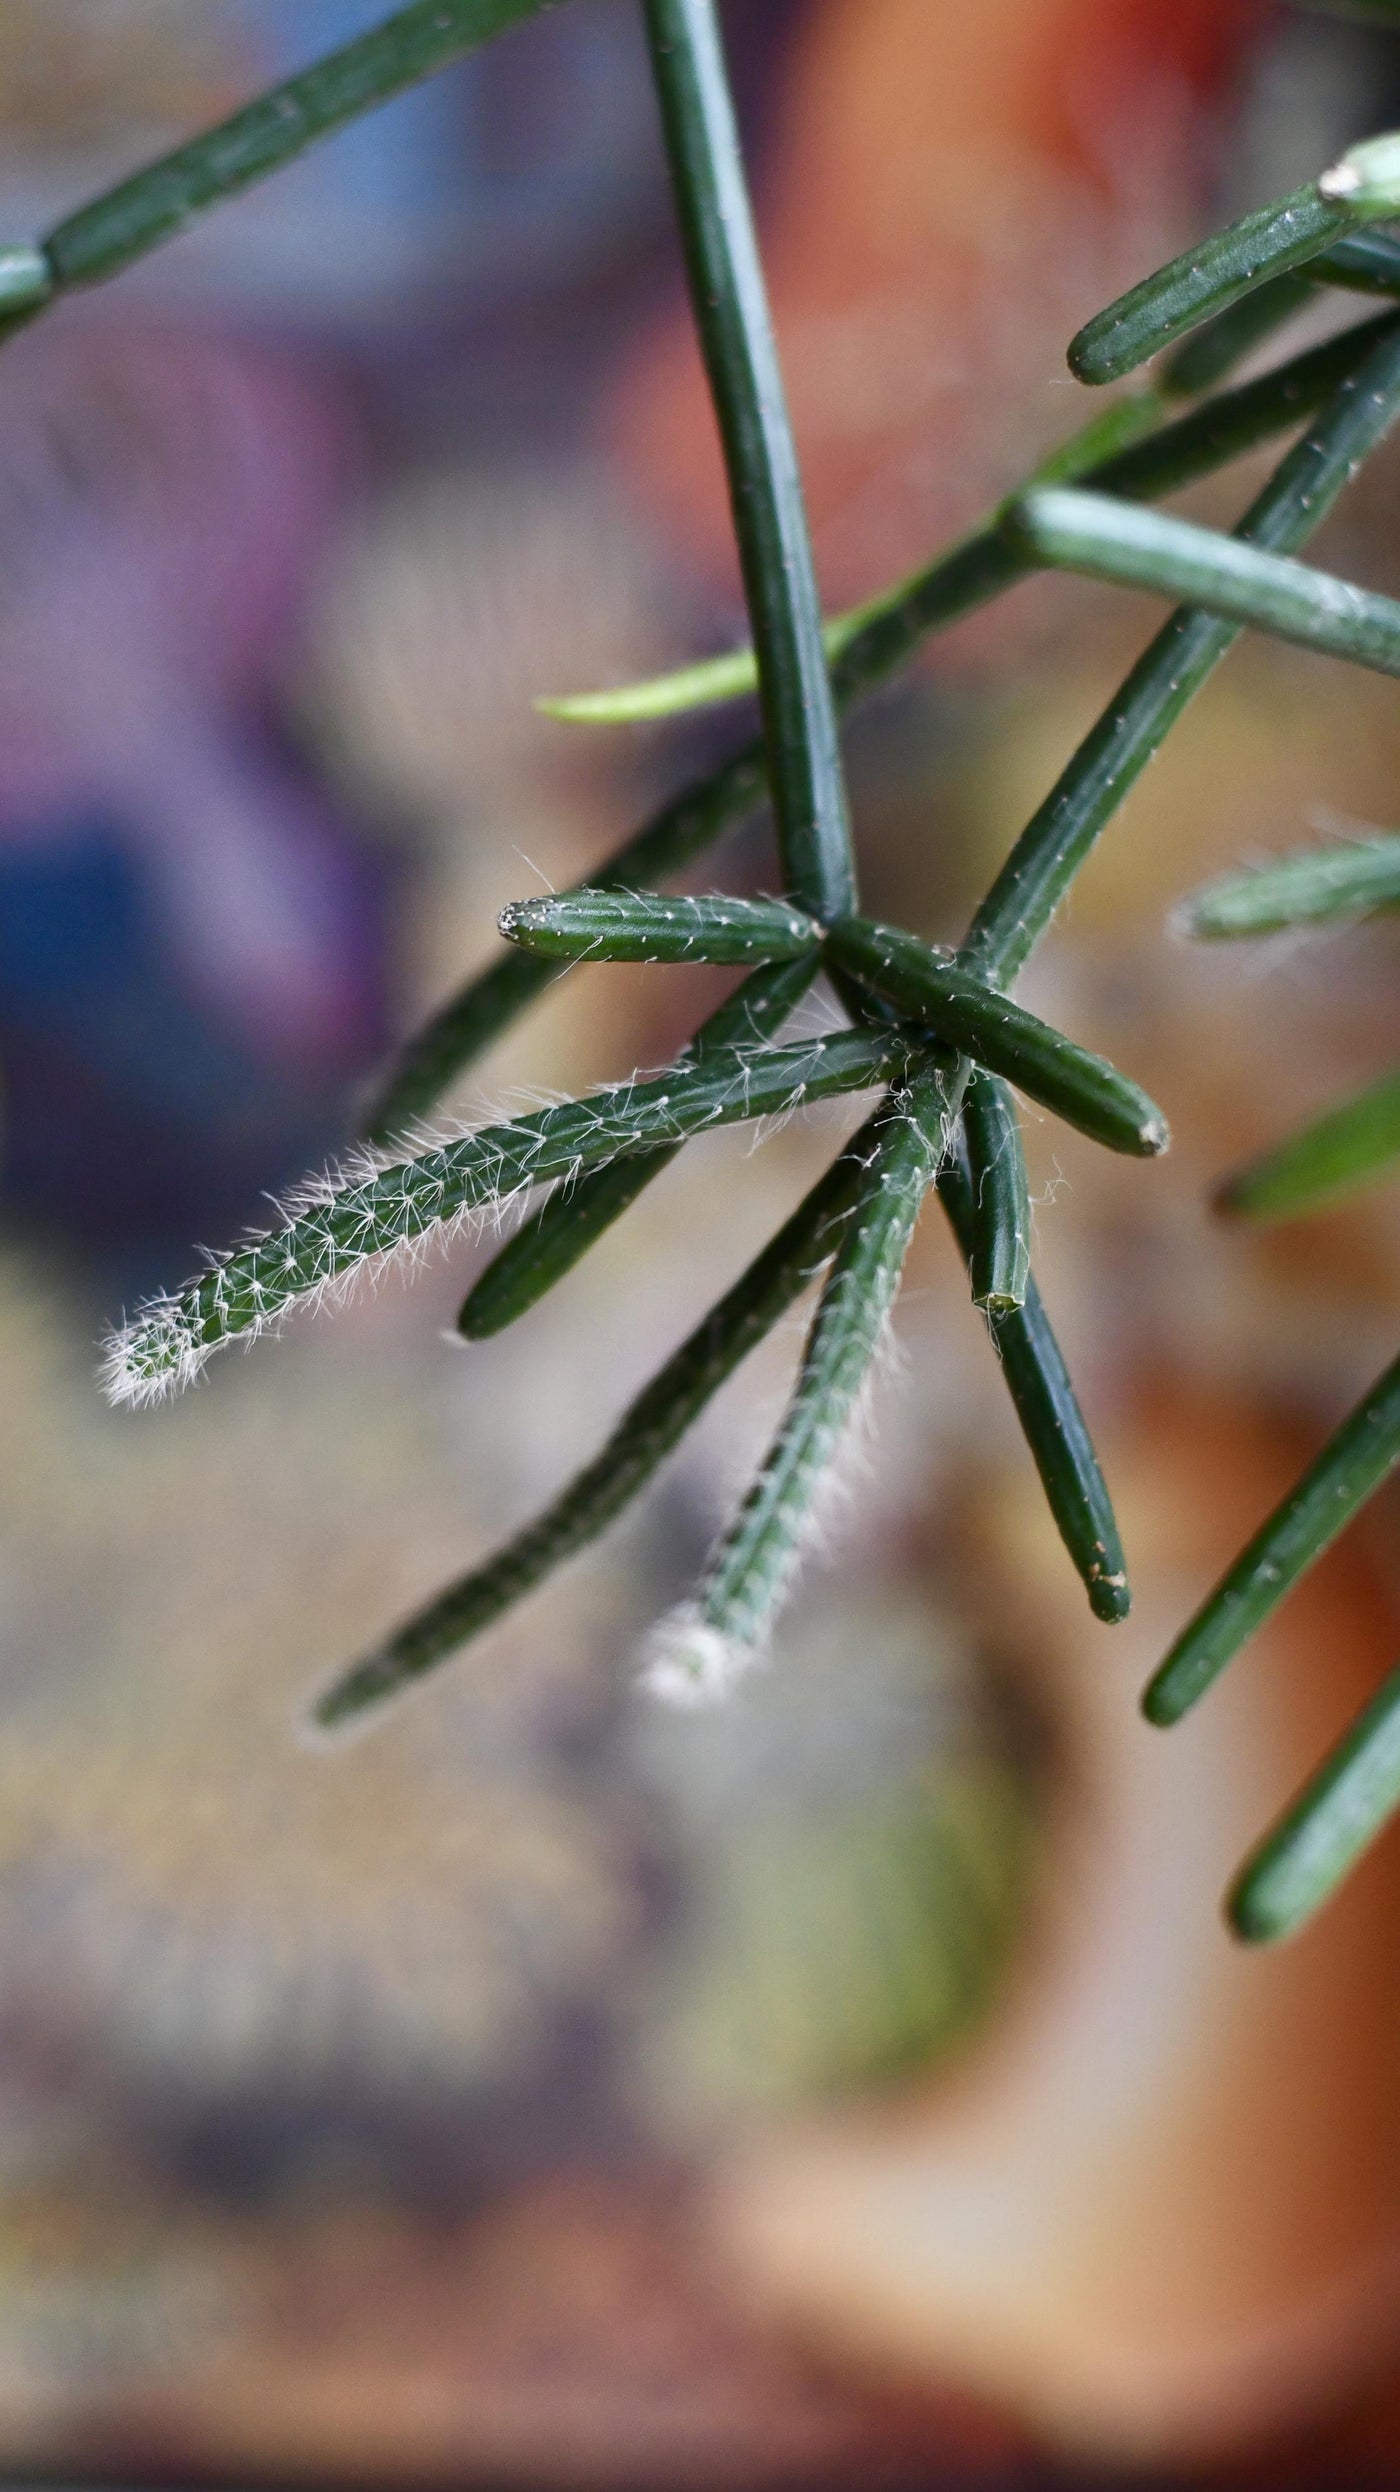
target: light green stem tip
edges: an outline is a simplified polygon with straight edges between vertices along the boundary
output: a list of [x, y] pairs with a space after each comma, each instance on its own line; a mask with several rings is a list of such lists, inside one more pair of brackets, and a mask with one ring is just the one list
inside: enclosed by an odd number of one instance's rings
[[1384, 217], [1400, 213], [1400, 133], [1389, 132], [1365, 141], [1350, 149], [1337, 163], [1320, 177], [1317, 186], [1320, 197], [1328, 202], [1340, 204], [1361, 215]]
[[14, 246], [0, 250], [0, 321], [42, 306], [53, 292], [53, 276], [47, 257], [41, 249], [31, 246]]

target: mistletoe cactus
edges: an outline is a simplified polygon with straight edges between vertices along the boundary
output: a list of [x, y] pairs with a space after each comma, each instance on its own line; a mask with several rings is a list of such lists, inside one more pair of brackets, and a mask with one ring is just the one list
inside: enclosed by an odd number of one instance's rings
[[[1151, 379], [1112, 399], [963, 538], [851, 614], [824, 618], [713, 0], [640, 0], [694, 315], [725, 456], [753, 645], [642, 685], [542, 700], [557, 717], [602, 725], [758, 694], [762, 730], [599, 861], [581, 889], [505, 909], [502, 952], [412, 1037], [381, 1083], [356, 1150], [288, 1202], [280, 1219], [111, 1335], [103, 1373], [114, 1399], [147, 1403], [187, 1382], [223, 1344], [277, 1325], [300, 1302], [342, 1292], [369, 1268], [526, 1202], [526, 1214], [466, 1298], [459, 1329], [475, 1341], [522, 1317], [696, 1134], [852, 1093], [879, 1093], [871, 1114], [771, 1242], [694, 1329], [545, 1513], [343, 1672], [315, 1707], [325, 1729], [363, 1718], [430, 1672], [592, 1540], [638, 1495], [738, 1364], [814, 1283], [818, 1293], [789, 1406], [691, 1601], [656, 1630], [643, 1675], [658, 1693], [689, 1703], [720, 1695], [767, 1643], [894, 1305], [914, 1228], [930, 1197], [942, 1207], [1069, 1557], [1100, 1621], [1127, 1615], [1129, 1582], [1108, 1491], [1033, 1275], [1017, 1090], [1116, 1151], [1151, 1158], [1168, 1145], [1162, 1114], [1133, 1082], [1007, 994], [1144, 767], [1247, 625], [1380, 672], [1400, 673], [1400, 605], [1300, 561], [1307, 541], [1400, 412], [1400, 246], [1376, 227], [1400, 212], [1400, 139], [1381, 137], [1157, 271], [1087, 323], [1069, 347], [1072, 373], [1094, 388], [1155, 365]], [[1076, 570], [1177, 603], [1009, 850], [955, 954], [862, 916], [838, 722], [940, 630], [1041, 570]], [[558, 0], [422, 0], [0, 260], [0, 331], [19, 330], [68, 289], [100, 282], [332, 130]], [[500, 1123], [436, 1132], [424, 1126], [449, 1088], [569, 961], [708, 962], [744, 973], [734, 992], [667, 1069]], [[1179, 1719], [1400, 1456], [1400, 1367], [1367, 1396], [1177, 1642], [1145, 1698], [1153, 1721]], [[1242, 1875], [1231, 1909], [1243, 1935], [1272, 1939], [1315, 1910], [1400, 1799], [1400, 1678], [1387, 1686]], [[1210, 887], [1188, 906], [1191, 931], [1213, 939], [1400, 903], [1400, 839], [1336, 848]], [[1291, 1212], [1400, 1158], [1400, 1096], [1393, 1076], [1234, 1180], [1227, 1206], [1255, 1219]], [[768, 803], [773, 811], [780, 895], [679, 897], [663, 888]], [[1157, 513], [1153, 503], [1287, 435], [1281, 462], [1228, 535]], [[1326, 289], [1378, 298], [1384, 307], [1238, 385], [1231, 374]], [[822, 972], [850, 1026], [809, 1040], [783, 1039], [784, 1024]]]

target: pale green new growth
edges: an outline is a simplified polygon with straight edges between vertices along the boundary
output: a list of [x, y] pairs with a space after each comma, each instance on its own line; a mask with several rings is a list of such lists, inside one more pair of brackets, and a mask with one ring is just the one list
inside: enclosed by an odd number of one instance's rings
[[1400, 132], [1373, 137], [1351, 148], [1337, 164], [1320, 177], [1316, 188], [1325, 201], [1340, 204], [1359, 216], [1388, 217], [1400, 212]]

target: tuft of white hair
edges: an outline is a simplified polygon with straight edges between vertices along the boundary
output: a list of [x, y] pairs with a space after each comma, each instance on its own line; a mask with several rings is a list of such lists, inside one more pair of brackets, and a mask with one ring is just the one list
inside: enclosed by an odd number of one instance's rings
[[637, 1684], [646, 1695], [675, 1710], [697, 1711], [721, 1705], [758, 1661], [755, 1647], [742, 1643], [708, 1623], [697, 1606], [687, 1602], [656, 1623], [647, 1640]]

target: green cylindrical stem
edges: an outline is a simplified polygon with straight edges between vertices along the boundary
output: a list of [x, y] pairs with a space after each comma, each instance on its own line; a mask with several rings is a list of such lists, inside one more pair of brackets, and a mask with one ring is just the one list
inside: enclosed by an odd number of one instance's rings
[[1327, 1112], [1237, 1173], [1219, 1190], [1217, 1207], [1230, 1214], [1260, 1221], [1292, 1218], [1325, 1206], [1382, 1175], [1394, 1175], [1400, 1162], [1400, 1073], [1392, 1072], [1343, 1104]]
[[[1164, 428], [1160, 434], [1087, 471], [1095, 485], [1141, 499], [1174, 491], [1308, 416], [1400, 326], [1385, 316], [1344, 335]], [[847, 710], [897, 674], [926, 639], [1009, 589], [1025, 576], [1025, 567], [1002, 537], [997, 519], [863, 611], [866, 617], [833, 666], [833, 688], [840, 709]], [[365, 1115], [362, 1130], [370, 1141], [384, 1142], [403, 1132], [436, 1104], [452, 1081], [542, 993], [556, 972], [553, 964], [509, 952], [465, 984], [410, 1040]], [[647, 887], [677, 873], [760, 810], [767, 788], [763, 742], [755, 740], [715, 772], [681, 792], [588, 877], [591, 888]]]
[[1269, 1943], [1293, 1934], [1328, 1900], [1400, 1807], [1400, 1672], [1394, 1672], [1242, 1868], [1226, 1907], [1238, 1935], [1252, 1943]]
[[1297, 562], [1183, 520], [1131, 508], [1105, 496], [1065, 488], [1032, 492], [1008, 512], [1004, 523], [1016, 547], [1041, 563], [1175, 599], [1307, 649], [1389, 675], [1400, 674], [1400, 602]]
[[617, 893], [586, 889], [509, 904], [497, 922], [502, 936], [531, 952], [556, 960], [590, 959], [639, 963], [696, 963], [746, 967], [799, 960], [816, 951], [821, 932], [812, 917], [782, 901]]
[[1388, 296], [1400, 296], [1400, 245], [1392, 236], [1363, 230], [1339, 241], [1308, 266], [1308, 276], [1351, 291]]
[[45, 252], [30, 245], [0, 249], [0, 335], [5, 335], [42, 310], [51, 298], [54, 286], [53, 273]]
[[1019, 1117], [1008, 1089], [1001, 1080], [979, 1068], [969, 1081], [963, 1108], [963, 1128], [972, 1194], [973, 1220], [969, 1268], [974, 1303], [990, 1314], [1001, 1314], [1024, 1306], [1029, 1280], [1031, 1214], [1027, 1174]]
[[890, 1101], [867, 1153], [852, 1216], [842, 1235], [811, 1327], [790, 1406], [755, 1479], [717, 1550], [694, 1606], [663, 1626], [648, 1676], [656, 1692], [683, 1702], [717, 1695], [766, 1639], [812, 1524], [814, 1507], [846, 1430], [894, 1301], [915, 1224], [946, 1144], [960, 1084], [941, 1063], [918, 1075]]
[[182, 1292], [148, 1306], [109, 1346], [105, 1378], [111, 1398], [138, 1402], [158, 1397], [193, 1379], [212, 1352], [239, 1335], [264, 1329], [300, 1298], [321, 1291], [368, 1262], [396, 1252], [434, 1227], [507, 1199], [517, 1191], [728, 1123], [745, 1121], [898, 1079], [919, 1049], [902, 1031], [871, 1028], [782, 1048], [717, 1050], [700, 1061], [645, 1082], [635, 1080], [501, 1126], [485, 1128], [356, 1181], [334, 1184], [279, 1229], [231, 1253]]
[[62, 288], [102, 282], [182, 231], [208, 209], [282, 168], [312, 145], [511, 27], [556, 4], [556, 0], [420, 0], [250, 103], [199, 137], [155, 162], [61, 221], [46, 238], [45, 251], [56, 282]]
[[381, 1645], [339, 1678], [315, 1706], [315, 1720], [324, 1728], [336, 1727], [394, 1698], [496, 1622], [523, 1597], [591, 1543], [643, 1492], [660, 1466], [743, 1359], [779, 1322], [830, 1256], [850, 1215], [876, 1126], [872, 1118], [738, 1282], [722, 1297], [629, 1407], [599, 1452], [539, 1517], [478, 1568], [473, 1569], [418, 1611]]
[[[1037, 482], [1091, 481], [1097, 489], [1132, 499], [1160, 499], [1258, 447], [1316, 410], [1384, 329], [1389, 316], [1383, 315], [1311, 348], [1271, 371], [1164, 425], [1162, 394], [1148, 391], [1114, 402], [1044, 458], [1012, 499]], [[866, 687], [860, 670], [873, 667], [872, 682], [907, 658], [919, 641], [1025, 577], [1027, 566], [1013, 559], [998, 532], [1004, 499], [984, 522], [925, 567], [823, 625], [839, 705], [846, 705]], [[539, 701], [541, 711], [574, 723], [617, 724], [660, 718], [750, 695], [757, 687], [756, 662], [750, 647], [629, 686]]]
[[1384, 1481], [1400, 1454], [1400, 1360], [1396, 1361], [1338, 1429], [1313, 1464], [1260, 1529], [1177, 1640], [1145, 1692], [1143, 1703], [1147, 1719], [1164, 1728], [1176, 1723], [1193, 1705]]
[[[655, 1152], [633, 1154], [590, 1171], [571, 1184], [556, 1187], [489, 1264], [462, 1305], [457, 1328], [470, 1341], [490, 1337], [521, 1317], [569, 1272], [673, 1160], [680, 1145], [670, 1145]], [[682, 1066], [715, 1049], [744, 1043], [758, 1044], [774, 1036], [810, 987], [817, 963], [813, 960], [756, 971], [706, 1022], [678, 1061]]]
[[[1029, 956], [1094, 845], [1169, 731], [1237, 638], [1239, 627], [1187, 607], [1173, 616], [1158, 634], [1026, 827], [976, 913], [963, 956], [993, 983], [1008, 983]], [[1400, 410], [1400, 326], [1388, 319], [1370, 331], [1372, 342], [1249, 510], [1235, 534], [1273, 551], [1296, 551], [1323, 520], [1360, 464], [1387, 434]]]
[[1400, 907], [1400, 837], [1381, 835], [1293, 852], [1261, 866], [1216, 880], [1192, 894], [1177, 913], [1181, 931], [1197, 939], [1230, 939], [1343, 918], [1356, 918]]
[[755, 650], [780, 853], [790, 896], [824, 923], [854, 906], [855, 881], [844, 778], [803, 497], [713, 0], [644, 0], [645, 19], [694, 312], [721, 434]]
[[1087, 323], [1072, 340], [1068, 354], [1069, 366], [1079, 380], [1096, 386], [1123, 378], [1145, 361], [1265, 282], [1307, 262], [1354, 230], [1359, 217], [1346, 203], [1324, 200], [1311, 182], [1282, 200], [1250, 212], [1224, 232], [1182, 254], [1140, 282]]
[[1307, 275], [1289, 272], [1263, 282], [1190, 333], [1168, 358], [1160, 376], [1160, 387], [1170, 396], [1196, 396], [1213, 388], [1267, 338], [1316, 298], [1310, 269]]
[[[1110, 1496], [1061, 1351], [1032, 1275], [1023, 1307], [987, 1316], [988, 1328], [1021, 1427], [1065, 1549], [1084, 1584], [1093, 1614], [1105, 1623], [1117, 1623], [1129, 1614], [1131, 1599], [1126, 1563]], [[949, 1153], [938, 1174], [938, 1195], [967, 1262], [971, 1263], [975, 1240], [975, 1203], [972, 1181], [964, 1154]]]
[[1168, 1147], [1166, 1119], [1146, 1094], [1098, 1056], [1094, 1056], [911, 935], [861, 919], [849, 919], [829, 931], [827, 958], [913, 1019], [1108, 1147], [1139, 1156], [1154, 1156]]

